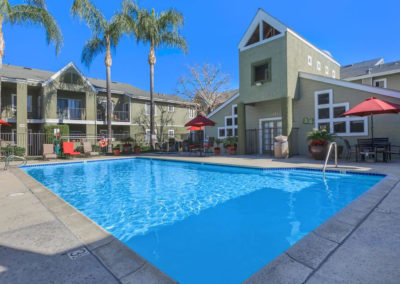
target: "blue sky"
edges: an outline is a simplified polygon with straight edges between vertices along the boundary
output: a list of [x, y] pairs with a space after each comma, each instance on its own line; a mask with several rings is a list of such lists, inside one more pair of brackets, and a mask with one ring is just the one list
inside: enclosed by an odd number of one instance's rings
[[[341, 0], [331, 1], [304, 0], [299, 1], [216, 0], [137, 0], [140, 6], [154, 8], [158, 11], [174, 7], [185, 15], [185, 26], [182, 32], [188, 41], [189, 51], [186, 57], [180, 50], [166, 49], [156, 50], [157, 60], [155, 71], [155, 92], [174, 93], [179, 77], [186, 72], [188, 65], [208, 62], [221, 65], [224, 72], [231, 74], [231, 88], [238, 88], [238, 43], [254, 16], [258, 8], [262, 8], [321, 49], [329, 50], [342, 65], [383, 56], [386, 62], [400, 59], [400, 3], [394, 0], [382, 0], [378, 2], [370, 0], [358, 1]], [[72, 60], [87, 77], [105, 78], [104, 55], [99, 55], [93, 62], [89, 69], [80, 62], [81, 51], [85, 42], [90, 36], [90, 32], [84, 23], [72, 18], [69, 13], [72, 0], [47, 0], [48, 9], [58, 21], [64, 36], [64, 45], [59, 56], [55, 56], [55, 46], [47, 46], [44, 32], [38, 27], [5, 26], [4, 31], [6, 46], [4, 63], [56, 71]], [[147, 62], [148, 46], [139, 45], [131, 38], [123, 38], [113, 57], [112, 80], [129, 83], [145, 90], [149, 90], [149, 67]], [[115, 10], [120, 9], [120, 1], [112, 0], [93, 0], [109, 19]], [[21, 3], [12, 0], [11, 3]]]

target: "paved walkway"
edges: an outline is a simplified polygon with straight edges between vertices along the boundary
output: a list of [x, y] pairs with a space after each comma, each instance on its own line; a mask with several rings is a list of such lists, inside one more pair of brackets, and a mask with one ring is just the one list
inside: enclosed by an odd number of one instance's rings
[[[129, 249], [76, 210], [43, 187], [19, 169], [5, 172], [0, 170], [0, 283], [173, 283], [173, 280]], [[365, 193], [248, 279], [247, 283], [400, 283], [400, 162], [370, 164], [340, 163], [340, 170], [386, 173], [389, 177]], [[247, 156], [223, 157], [173, 157], [164, 155], [160, 158], [265, 167], [303, 167], [320, 168], [322, 163], [299, 157], [286, 160], [275, 160], [262, 157]]]

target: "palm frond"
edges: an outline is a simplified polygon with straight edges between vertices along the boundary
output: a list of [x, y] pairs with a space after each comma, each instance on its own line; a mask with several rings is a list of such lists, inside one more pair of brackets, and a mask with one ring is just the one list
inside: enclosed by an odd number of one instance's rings
[[122, 13], [116, 13], [110, 21], [104, 33], [106, 35], [110, 38], [112, 47], [115, 48], [118, 44], [120, 39], [123, 35], [125, 33], [129, 33], [133, 27], [132, 26], [131, 19], [124, 14]]
[[185, 54], [187, 53], [188, 49], [187, 43], [184, 37], [180, 35], [176, 32], [165, 32], [160, 35], [160, 45], [158, 46], [163, 46], [179, 48], [185, 52]]
[[161, 13], [157, 22], [158, 24], [158, 29], [161, 31], [171, 30], [171, 29], [175, 31], [179, 28], [183, 27], [184, 22], [184, 18], [182, 14], [174, 9], [170, 9], [165, 12]]
[[40, 25], [45, 29], [47, 42], [48, 44], [52, 42], [56, 43], [56, 53], [58, 54], [60, 50], [63, 43], [63, 38], [60, 30], [55, 20], [46, 9], [45, 9], [30, 5], [25, 4], [13, 6], [10, 13], [8, 13], [6, 20], [7, 21], [12, 24], [29, 24]]
[[0, 16], [4, 18], [5, 18], [5, 15], [11, 12], [11, 5], [10, 5], [8, 0], [4, 0], [0, 2]]
[[96, 36], [94, 36], [86, 42], [84, 47], [82, 51], [81, 60], [88, 68], [94, 58], [94, 57], [101, 53], [103, 53], [106, 49], [106, 43], [105, 41], [100, 39]]
[[98, 35], [100, 33], [104, 31], [107, 25], [107, 22], [103, 14], [88, 0], [75, 0], [72, 5], [71, 9], [71, 13], [74, 17], [78, 16], [85, 21], [94, 34]]
[[47, 9], [46, 5], [45, 0], [25, 0], [25, 3], [28, 5], [36, 6], [36, 7], [44, 9]]
[[140, 13], [140, 9], [138, 5], [134, 2], [131, 0], [124, 0], [122, 3], [122, 11], [120, 14], [120, 16], [124, 17], [124, 20], [127, 26], [126, 32], [129, 33], [136, 33], [138, 14]]

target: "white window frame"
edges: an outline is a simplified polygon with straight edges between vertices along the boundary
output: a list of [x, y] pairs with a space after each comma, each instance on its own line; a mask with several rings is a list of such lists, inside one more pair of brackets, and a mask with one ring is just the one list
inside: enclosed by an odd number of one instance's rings
[[146, 143], [150, 143], [150, 138], [151, 132], [150, 134], [150, 129], [146, 129], [145, 132], [145, 139]]
[[190, 109], [189, 107], [189, 118], [194, 118], [195, 116], [195, 110], [192, 106]]
[[336, 74], [335, 70], [332, 70], [332, 78], [336, 79], [334, 78], [336, 78]]
[[309, 66], [312, 66], [312, 56], [308, 55], [307, 62]]
[[145, 114], [146, 116], [150, 116], [151, 107], [151, 103], [150, 102], [146, 102], [145, 105]]
[[[315, 127], [317, 130], [320, 123], [329, 123], [329, 132], [338, 136], [368, 136], [368, 117], [361, 118], [363, 117], [352, 117], [348, 116], [344, 117], [334, 118], [334, 113], [333, 111], [335, 107], [343, 107], [344, 105], [346, 111], [350, 110], [349, 109], [349, 102], [339, 103], [333, 103], [333, 89], [326, 90], [322, 90], [314, 92], [315, 120]], [[350, 132], [350, 121], [364, 121], [364, 132]], [[342, 133], [334, 133], [334, 122], [346, 122], [346, 132]], [[329, 104], [324, 104], [318, 105], [318, 96], [322, 94], [326, 94], [327, 92], [329, 95]], [[329, 118], [323, 119], [319, 119], [318, 114], [319, 109], [323, 109], [325, 108], [329, 108]]]
[[[217, 129], [218, 133], [217, 131], [218, 137], [219, 139], [223, 139], [226, 138], [226, 131], [225, 127], [218, 127], [218, 131]], [[224, 130], [225, 135], [224, 136], [220, 136], [220, 131], [221, 129]]]
[[232, 117], [237, 117], [238, 115], [234, 113], [234, 109], [236, 108], [237, 110], [237, 104], [233, 104], [232, 107]]
[[169, 129], [168, 132], [168, 138], [175, 138], [174, 129]]
[[175, 106], [170, 104], [169, 106], [168, 104], [168, 112], [170, 113], [174, 113], [175, 109]]
[[27, 111], [28, 113], [32, 113], [33, 109], [33, 97], [32, 95], [28, 95], [27, 98]]
[[[373, 87], [377, 87], [375, 85], [376, 82], [383, 82], [384, 84], [383, 88], [387, 88], [387, 78], [383, 78], [379, 79], [373, 80]], [[378, 87], [376, 88], [380, 88], [382, 87]]]
[[329, 67], [327, 66], [325, 66], [325, 74], [328, 75], [329, 75]]
[[321, 62], [319, 61], [317, 61], [317, 70], [320, 71], [321, 71]]
[[[234, 117], [232, 116], [225, 116], [225, 123], [224, 121], [225, 127], [233, 127], [234, 125]], [[232, 120], [232, 124], [230, 125], [227, 124], [227, 120], [230, 119]]]
[[12, 94], [11, 97], [11, 107], [12, 111], [17, 111], [17, 96], [16, 94]]

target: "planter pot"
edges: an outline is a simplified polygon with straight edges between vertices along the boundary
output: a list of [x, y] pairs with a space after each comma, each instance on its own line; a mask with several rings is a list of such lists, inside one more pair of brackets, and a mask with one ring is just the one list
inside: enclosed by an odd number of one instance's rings
[[228, 146], [228, 150], [230, 155], [232, 155], [236, 154], [236, 148], [238, 147], [232, 146]]
[[128, 153], [128, 154], [132, 152], [132, 146], [129, 144], [125, 144], [127, 145], [123, 145], [123, 151], [124, 153]]
[[120, 150], [116, 149], [114, 149], [113, 152], [115, 156], [119, 156], [120, 154]]
[[326, 150], [326, 145], [322, 146], [319, 146], [311, 145], [310, 148], [309, 148], [313, 158], [316, 160], [323, 160], [325, 158], [327, 149]]
[[135, 146], [137, 147], [134, 147], [134, 154], [140, 154], [141, 150], [139, 146]]
[[214, 151], [215, 155], [219, 155], [220, 153], [220, 149], [221, 148], [218, 147], [214, 148]]

